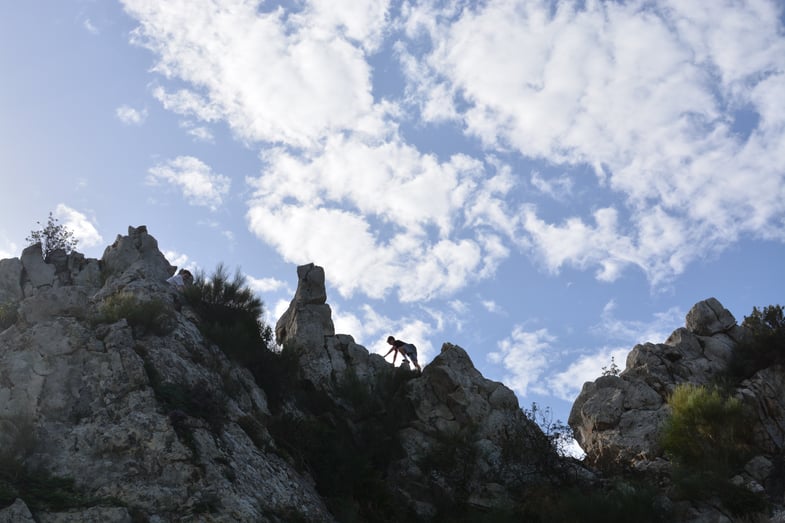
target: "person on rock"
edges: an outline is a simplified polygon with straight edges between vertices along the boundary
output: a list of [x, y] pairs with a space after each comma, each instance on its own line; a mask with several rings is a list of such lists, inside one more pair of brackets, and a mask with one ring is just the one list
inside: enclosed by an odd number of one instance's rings
[[401, 340], [397, 340], [392, 336], [388, 336], [387, 341], [392, 347], [384, 356], [385, 358], [392, 352], [394, 352], [393, 359], [393, 365], [394, 365], [399, 352], [402, 356], [404, 362], [408, 362], [407, 355], [419, 372], [423, 371], [417, 361], [417, 349], [413, 344], [405, 342]]
[[185, 269], [181, 269], [177, 274], [165, 280], [179, 289], [183, 288], [187, 285], [192, 285], [194, 280], [193, 276], [189, 270]]

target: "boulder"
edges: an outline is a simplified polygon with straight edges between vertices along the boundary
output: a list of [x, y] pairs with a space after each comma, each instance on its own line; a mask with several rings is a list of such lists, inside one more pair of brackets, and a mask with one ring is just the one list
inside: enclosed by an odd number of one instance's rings
[[[100, 521], [104, 522], [197, 520], [263, 522], [293, 520], [334, 521], [309, 477], [281, 456], [263, 422], [270, 415], [265, 396], [248, 370], [235, 364], [199, 331], [194, 312], [185, 306], [175, 308], [174, 291], [164, 280], [174, 271], [144, 227], [129, 228], [129, 236], [121, 236], [105, 251], [103, 261], [88, 260], [78, 254], [51, 257], [48, 264], [40, 257], [40, 246], [26, 248], [19, 263], [4, 261], [0, 281], [5, 292], [18, 299], [19, 322], [0, 333], [0, 449], [17, 449], [10, 458], [38, 473], [74, 479], [76, 489], [88, 499], [113, 500], [105, 506], [80, 507], [58, 512], [36, 509], [34, 520], [43, 522]], [[166, 333], [148, 333], [130, 326], [127, 319], [103, 315], [105, 304], [120, 291], [147, 301], [157, 298], [173, 321]], [[25, 499], [0, 511], [0, 520], [26, 521]], [[13, 282], [20, 274], [25, 290], [20, 294]]]

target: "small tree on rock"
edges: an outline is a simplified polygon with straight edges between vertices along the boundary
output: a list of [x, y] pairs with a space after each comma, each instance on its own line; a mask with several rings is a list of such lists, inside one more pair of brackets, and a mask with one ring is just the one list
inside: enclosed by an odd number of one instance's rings
[[[62, 249], [68, 254], [76, 248], [78, 241], [74, 236], [73, 232], [63, 225], [57, 220], [50, 211], [47, 224], [40, 229], [31, 231], [30, 235], [26, 239], [29, 245], [41, 244], [43, 258], [47, 259], [52, 252], [58, 249]], [[41, 222], [35, 222], [40, 226]]]

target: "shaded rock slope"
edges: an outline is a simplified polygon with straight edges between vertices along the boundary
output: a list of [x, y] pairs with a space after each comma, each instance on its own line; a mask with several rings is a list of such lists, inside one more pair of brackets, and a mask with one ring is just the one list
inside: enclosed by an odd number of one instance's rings
[[[276, 345], [240, 358], [206, 338], [205, 317], [165, 280], [175, 272], [143, 225], [117, 237], [99, 260], [57, 250], [44, 260], [39, 245], [26, 248], [20, 258], [0, 260], [0, 522], [152, 522], [189, 521], [239, 522], [425, 521], [543, 521], [555, 493], [570, 487], [593, 496], [635, 473], [658, 488], [651, 502], [666, 507], [671, 521], [731, 521], [718, 503], [671, 502], [669, 496], [669, 464], [658, 445], [658, 433], [668, 413], [667, 397], [679, 383], [707, 384], [721, 373], [745, 332], [716, 299], [700, 302], [665, 343], [634, 346], [621, 373], [585, 383], [568, 420], [587, 457], [583, 462], [558, 456], [552, 439], [519, 406], [515, 394], [503, 384], [483, 378], [464, 349], [448, 342], [420, 374], [404, 366], [395, 368], [345, 334], [335, 334], [322, 268], [312, 264], [297, 267], [298, 287], [289, 307], [274, 326]], [[777, 507], [785, 491], [778, 479], [785, 435], [785, 374], [775, 365], [745, 380], [735, 391], [754, 415], [757, 453], [737, 480], [752, 490], [765, 491]], [[582, 521], [579, 515], [561, 520]]]

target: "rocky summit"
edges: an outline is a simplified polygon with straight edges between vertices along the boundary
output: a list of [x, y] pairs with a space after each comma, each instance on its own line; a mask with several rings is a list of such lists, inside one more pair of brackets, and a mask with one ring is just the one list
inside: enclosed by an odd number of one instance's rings
[[[312, 264], [297, 267], [297, 292], [272, 331], [275, 342], [241, 354], [217, 343], [207, 310], [166, 281], [175, 271], [142, 225], [117, 238], [99, 260], [57, 250], [43, 257], [40, 244], [26, 248], [20, 258], [0, 260], [0, 522], [157, 522], [184, 521], [249, 522], [412, 521], [582, 521], [582, 509], [569, 510], [566, 495], [600, 500], [630, 492], [637, 478], [654, 487], [646, 501], [672, 521], [733, 521], [733, 515], [717, 500], [690, 500], [671, 496], [670, 461], [660, 447], [658, 432], [669, 414], [668, 397], [680, 383], [708, 384], [724, 370], [735, 348], [748, 334], [716, 299], [699, 302], [665, 343], [634, 346], [622, 371], [583, 385], [568, 421], [587, 458], [580, 461], [557, 454], [556, 434], [544, 430], [504, 384], [483, 378], [464, 349], [448, 342], [420, 374], [405, 364], [397, 369], [346, 334], [336, 334], [326, 293], [324, 269]], [[785, 437], [785, 376], [780, 366], [758, 370], [733, 391], [753, 416], [756, 451], [734, 481], [768, 498], [766, 514], [777, 521], [783, 498], [783, 441]]]

